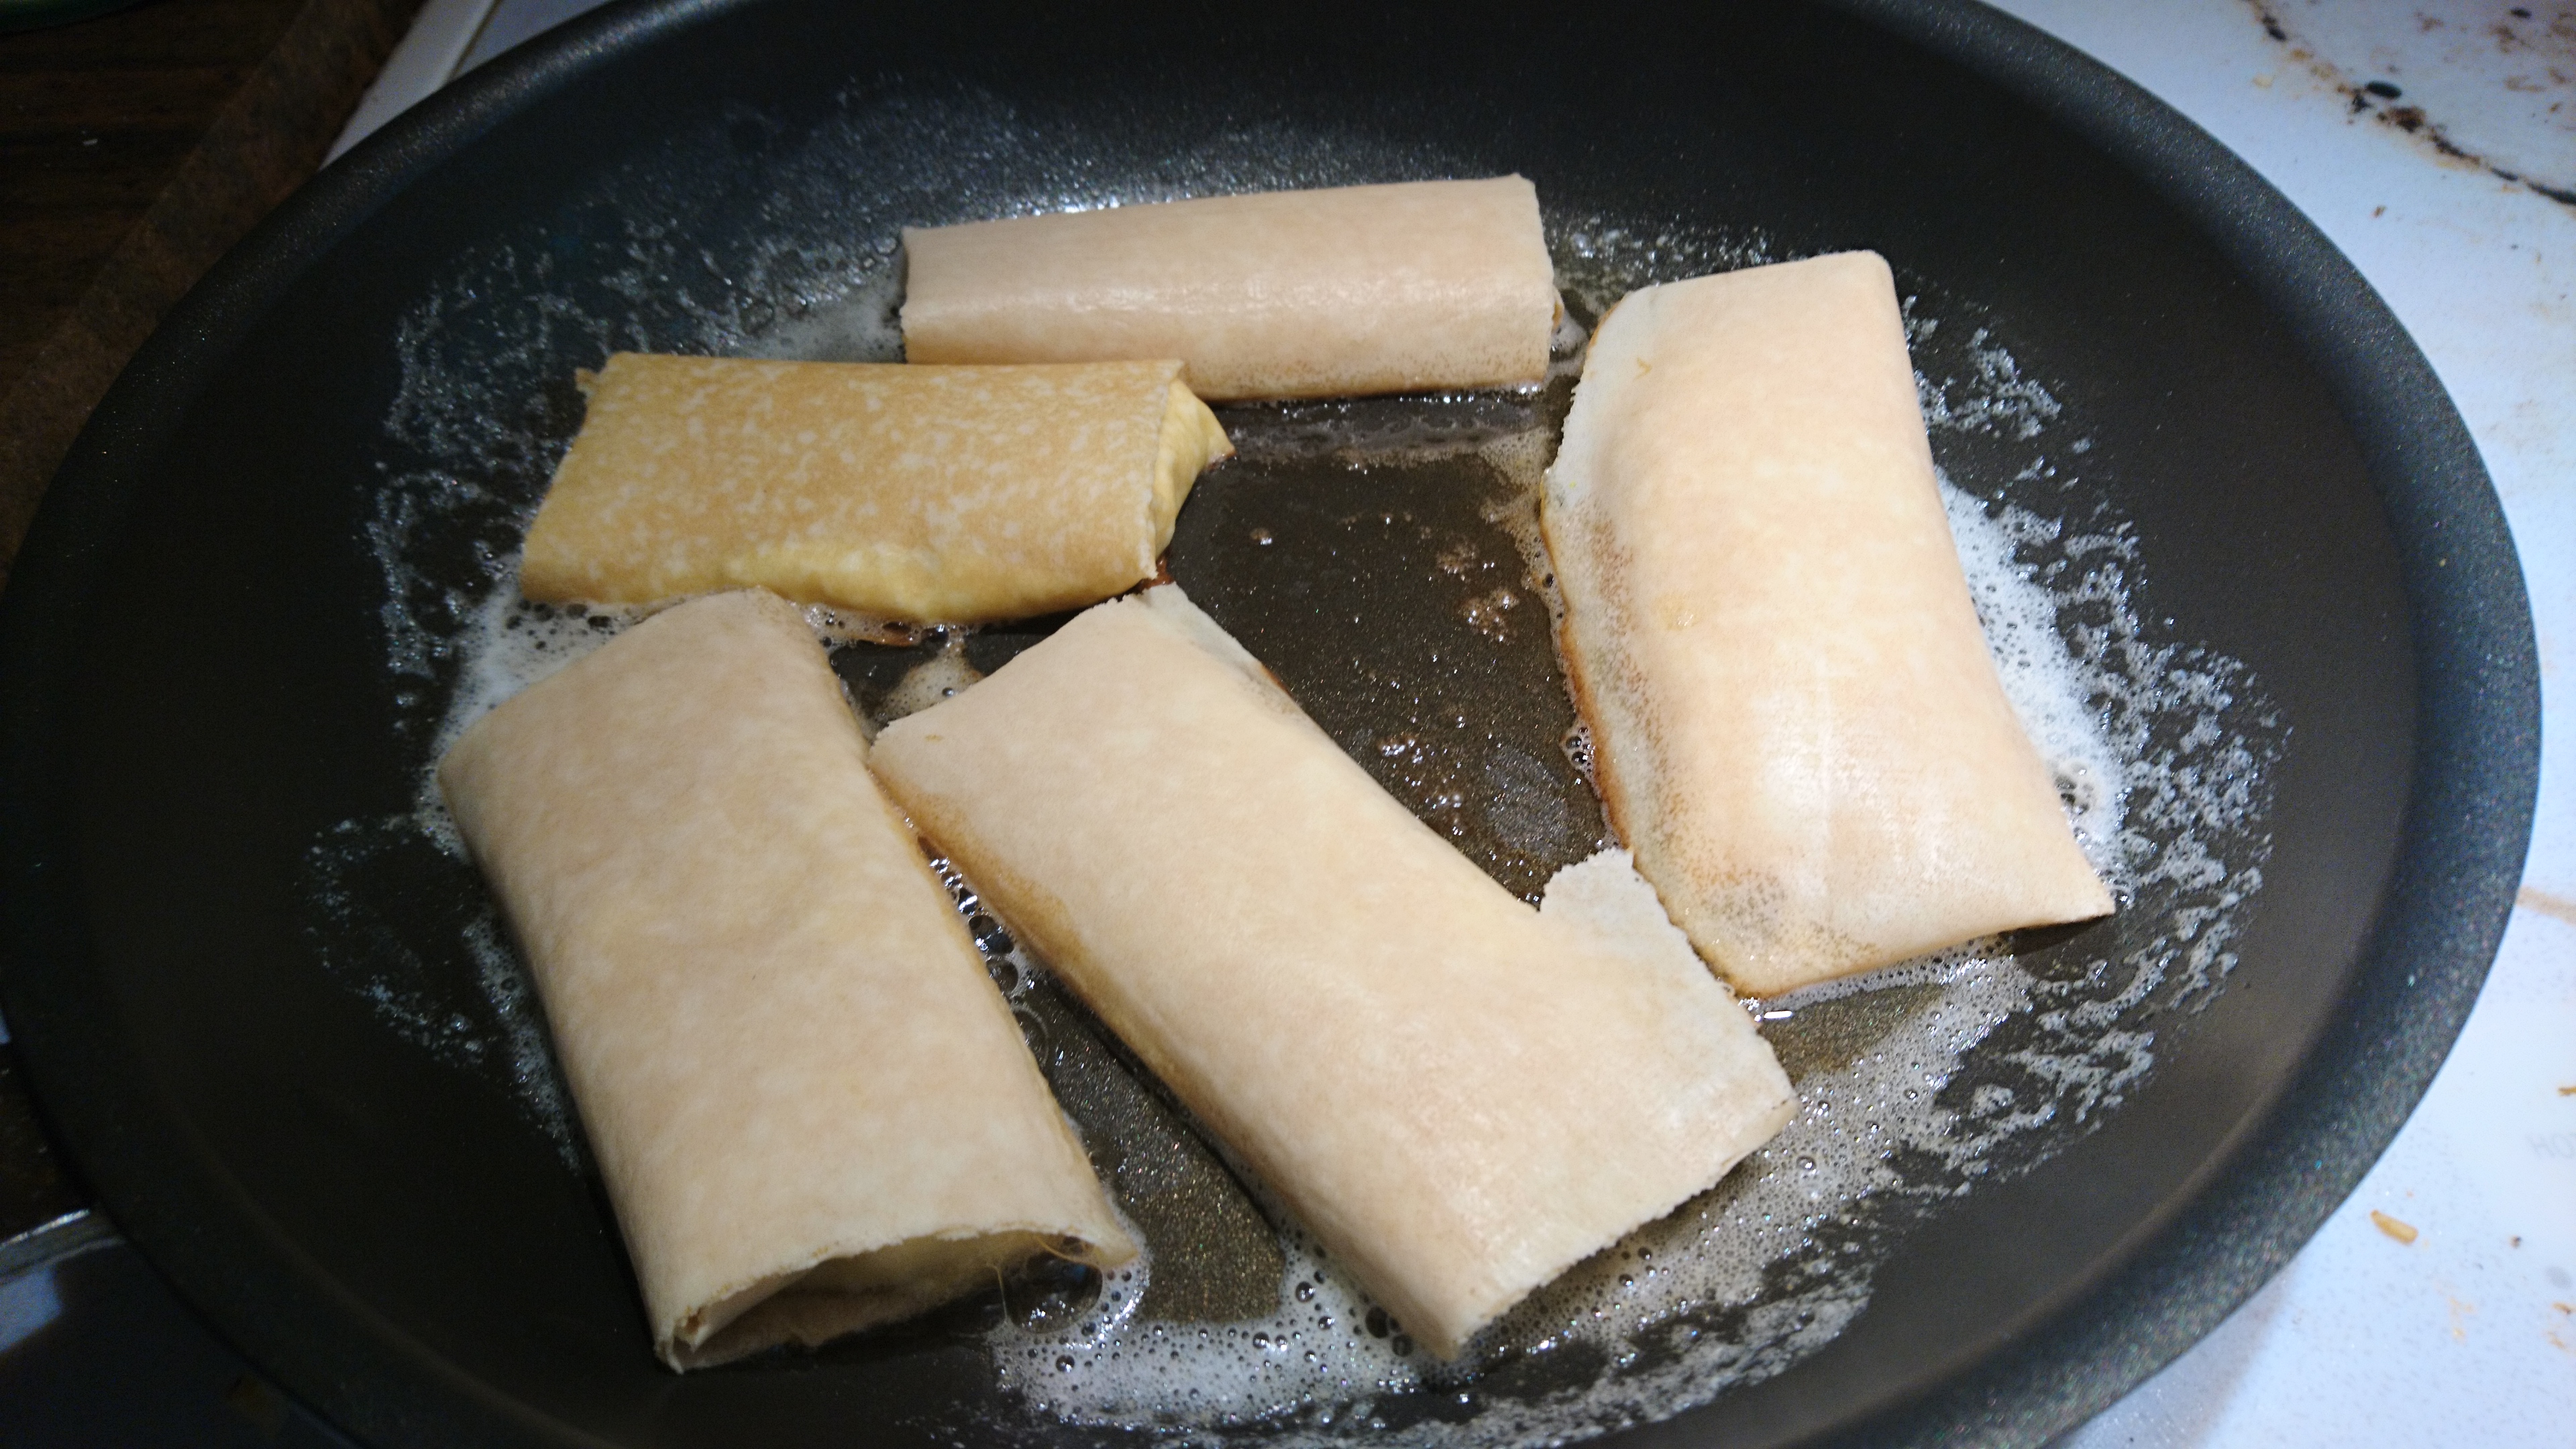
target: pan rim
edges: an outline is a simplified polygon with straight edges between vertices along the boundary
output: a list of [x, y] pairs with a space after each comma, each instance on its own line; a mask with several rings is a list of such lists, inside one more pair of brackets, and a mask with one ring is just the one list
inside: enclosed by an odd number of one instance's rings
[[[2422, 694], [2402, 848], [2346, 1001], [2271, 1113], [2106, 1280], [1970, 1371], [1837, 1436], [1891, 1444], [2038, 1442], [2083, 1420], [2188, 1348], [2287, 1263], [2387, 1147], [2447, 1054], [2495, 957], [2526, 852], [2538, 784], [2538, 657], [2518, 559], [2476, 448], [2427, 361], [2362, 276], [2288, 200], [2200, 128], [2116, 73], [2026, 24], [1964, 0], [1822, 0], [2004, 88], [2124, 167], [2209, 238], [2285, 325], [2353, 431], [2397, 543]], [[148, 1095], [128, 1077], [106, 987], [90, 973], [69, 791], [67, 694], [96, 560], [110, 549], [162, 443], [237, 344], [318, 259], [415, 181], [486, 131], [633, 51], [762, 0], [628, 0], [562, 28], [431, 97], [336, 162], [268, 218], [175, 308], [95, 413], [50, 487], [0, 606], [0, 996], [54, 1127], [150, 1261], [262, 1366], [283, 1362], [277, 1323], [294, 1315], [372, 1319], [361, 1304], [316, 1306], [273, 1270], [297, 1257], [179, 1125], [154, 1119]], [[598, 1442], [458, 1374], [425, 1382], [399, 1328], [376, 1322], [363, 1333], [299, 1335], [287, 1387], [365, 1437], [494, 1443], [535, 1429], [569, 1442]], [[201, 1195], [141, 1190], [137, 1163], [199, 1162]], [[252, 1231], [228, 1243], [193, 1206], [229, 1197]]]

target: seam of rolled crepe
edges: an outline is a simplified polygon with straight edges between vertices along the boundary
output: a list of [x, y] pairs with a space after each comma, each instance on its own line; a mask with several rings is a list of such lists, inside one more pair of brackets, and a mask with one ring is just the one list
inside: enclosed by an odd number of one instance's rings
[[1578, 705], [1593, 737], [1596, 781], [1613, 825], [1699, 952], [1740, 987], [1761, 996], [1882, 966], [1994, 932], [2108, 915], [2114, 904], [2076, 842], [2051, 776], [2003, 692], [1946, 525], [1890, 274], [1877, 255], [1856, 251], [1633, 291], [1598, 325], [1542, 504], [1543, 533], [1566, 604], [1559, 637]]
[[636, 1269], [659, 1355], [675, 1369], [720, 1362], [781, 1342], [812, 1342], [920, 1311], [992, 1281], [996, 1269], [1044, 1253], [1115, 1267], [1135, 1251], [918, 841], [865, 769], [865, 745], [822, 650], [794, 605], [748, 590], [702, 598], [655, 615], [487, 714], [440, 761], [439, 784], [519, 940]]
[[1466, 181], [1434, 181], [1239, 195], [904, 230], [908, 288], [901, 315], [907, 358], [926, 363], [1027, 362], [1179, 356], [1198, 395], [1219, 401], [1538, 385], [1561, 310], [1533, 185], [1517, 175]]
[[891, 795], [1103, 1020], [1417, 1339], [1443, 1358], [1540, 1284], [1710, 1186], [1787, 1122], [1795, 1104], [1786, 1078], [1738, 1003], [1699, 963], [1623, 858], [1563, 871], [1534, 912], [1410, 814], [1336, 747], [1233, 639], [1169, 584], [1089, 610], [964, 694], [887, 727], [870, 759]]
[[886, 620], [974, 624], [1096, 603], [1150, 577], [1198, 473], [1233, 451], [1214, 415], [1183, 385], [1178, 361], [955, 368], [618, 354], [587, 380], [588, 413], [529, 531], [521, 567], [521, 591], [537, 601], [643, 605], [746, 585]]

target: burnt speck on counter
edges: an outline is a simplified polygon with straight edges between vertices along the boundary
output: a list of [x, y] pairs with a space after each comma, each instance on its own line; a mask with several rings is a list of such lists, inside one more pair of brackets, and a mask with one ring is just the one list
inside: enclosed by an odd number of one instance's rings
[[[2440, 155], [2457, 160], [2478, 162], [2480, 158], [2456, 144], [2436, 129], [2423, 132], [2423, 137]], [[2503, 180], [2520, 182], [2554, 200], [2567, 201], [2567, 194], [2533, 182], [2490, 165], [2489, 170]], [[2415, 112], [2419, 120], [2414, 124], [2409, 124], [2394, 114], [2388, 119], [2411, 133], [2421, 129], [2420, 112]], [[2411, 112], [2416, 108], [2399, 108]]]
[[[2253, 8], [2268, 37], [2345, 98], [2348, 116], [2367, 116], [2422, 143], [2442, 162], [2475, 168], [2565, 205], [2576, 206], [2576, 174], [2561, 174], [2566, 163], [2566, 113], [2576, 108], [2576, 13], [2563, 11], [2541, 24], [2529, 7], [2514, 7], [2498, 22], [2474, 28], [2418, 11], [2411, 24], [2393, 20], [2388, 7], [2309, 7], [2291, 11], [2257, 3]], [[2384, 73], [2378, 78], [2355, 80], [2351, 71], [2364, 66]]]

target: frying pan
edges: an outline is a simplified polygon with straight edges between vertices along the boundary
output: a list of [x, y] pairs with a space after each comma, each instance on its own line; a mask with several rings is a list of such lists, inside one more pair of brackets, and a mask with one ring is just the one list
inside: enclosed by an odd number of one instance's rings
[[[351, 990], [346, 965], [415, 956], [479, 906], [471, 878], [392, 866], [349, 885], [363, 909], [314, 922], [311, 863], [333, 829], [410, 810], [454, 657], [410, 625], [490, 570], [490, 539], [418, 530], [393, 506], [462, 449], [484, 474], [442, 473], [451, 498], [534, 487], [579, 416], [567, 379], [610, 347], [757, 333], [871, 259], [901, 222], [1248, 186], [1518, 171], [1537, 179], [1564, 244], [1570, 217], [1619, 220], [1630, 238], [1714, 236], [1775, 255], [1872, 246], [1957, 316], [1988, 318], [2084, 428], [2085, 472], [2138, 549], [2137, 602], [2165, 636], [2240, 662], [2278, 724], [2262, 885], [2218, 989], [2159, 1028], [2152, 1073], [2043, 1160], [1939, 1204], [1908, 1229], [1849, 1328], [1781, 1373], [1623, 1434], [1633, 1444], [2035, 1443], [2082, 1419], [2188, 1346], [2288, 1258], [2382, 1150], [2442, 1060], [2494, 953], [2524, 852], [2537, 773], [2537, 670], [2520, 572], [2475, 450], [2424, 361], [2359, 277], [2288, 204], [2203, 134], [2111, 74], [2017, 23], [1964, 4], [1507, 7], [904, 6], [670, 0], [603, 11], [429, 101], [304, 190], [207, 278], [138, 356], [63, 466], [0, 605], [7, 1013], [51, 1121], [105, 1206], [158, 1267], [258, 1364], [355, 1434], [381, 1444], [1088, 1443], [1135, 1436], [1071, 1429], [999, 1395], [973, 1334], [934, 1325], [728, 1371], [673, 1377], [653, 1367], [613, 1226], [576, 1144], [550, 1139], [523, 1107], [545, 1064], [469, 1059], [388, 1027], [389, 1011], [501, 1030], [511, 999], [462, 972], [393, 1003]], [[1382, 1409], [1424, 1435], [1509, 1408], [1500, 1394]], [[863, 139], [819, 167], [809, 140], [831, 126]], [[423, 392], [424, 358], [484, 388]]]

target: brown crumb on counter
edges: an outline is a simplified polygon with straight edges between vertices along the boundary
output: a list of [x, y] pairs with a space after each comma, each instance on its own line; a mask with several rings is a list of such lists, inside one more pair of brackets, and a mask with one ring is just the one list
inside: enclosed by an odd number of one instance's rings
[[2370, 1219], [2381, 1232], [2401, 1243], [2412, 1245], [2419, 1236], [2419, 1230], [2412, 1225], [2377, 1210], [2371, 1210]]

